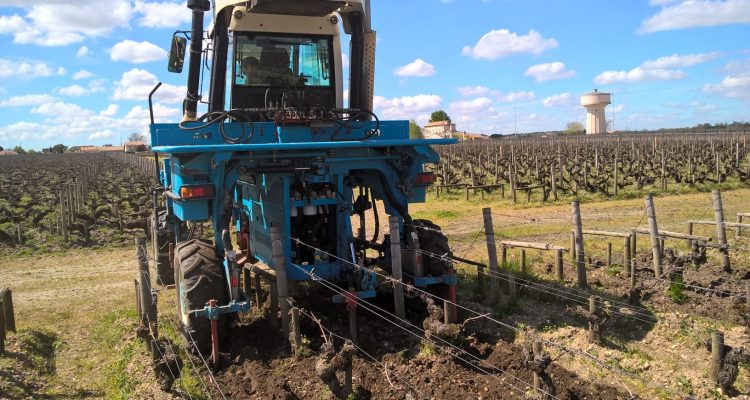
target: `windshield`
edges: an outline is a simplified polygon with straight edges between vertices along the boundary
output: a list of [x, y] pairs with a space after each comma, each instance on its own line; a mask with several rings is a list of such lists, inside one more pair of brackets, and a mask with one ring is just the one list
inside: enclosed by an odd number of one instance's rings
[[235, 35], [235, 44], [234, 79], [236, 85], [251, 86], [287, 86], [298, 85], [327, 87], [331, 86], [331, 39], [326, 37], [304, 37], [246, 34], [248, 35]]

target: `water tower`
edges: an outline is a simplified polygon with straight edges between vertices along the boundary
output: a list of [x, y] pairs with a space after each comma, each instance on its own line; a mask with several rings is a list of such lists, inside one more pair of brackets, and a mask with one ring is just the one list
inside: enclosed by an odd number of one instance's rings
[[605, 109], [607, 105], [611, 104], [611, 94], [600, 92], [596, 88], [594, 91], [581, 96], [581, 105], [587, 109], [587, 115], [586, 134], [595, 134], [606, 133], [606, 124]]

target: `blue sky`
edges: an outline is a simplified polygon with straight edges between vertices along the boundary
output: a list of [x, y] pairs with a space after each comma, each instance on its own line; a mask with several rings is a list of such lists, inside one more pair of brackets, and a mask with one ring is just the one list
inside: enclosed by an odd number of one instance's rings
[[[570, 121], [585, 121], [585, 111], [578, 105], [579, 95], [597, 88], [614, 94], [614, 104], [606, 109], [617, 129], [647, 129], [750, 120], [750, 0], [373, 0], [373, 23], [378, 35], [375, 111], [384, 119], [415, 119], [424, 125], [432, 110], [444, 108], [463, 131], [486, 133], [513, 133], [515, 120], [519, 132], [561, 129]], [[0, 146], [41, 148], [62, 141], [69, 145], [118, 143], [131, 133], [147, 131], [147, 93], [158, 80], [166, 83], [159, 92], [155, 114], [162, 121], [178, 121], [186, 76], [166, 72], [166, 53], [173, 30], [189, 28], [190, 13], [180, 1], [80, 0], [0, 0]]]

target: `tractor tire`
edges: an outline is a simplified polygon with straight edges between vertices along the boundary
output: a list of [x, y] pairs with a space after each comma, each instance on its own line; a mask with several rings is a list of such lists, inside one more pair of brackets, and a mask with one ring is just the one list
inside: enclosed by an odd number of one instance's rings
[[437, 277], [442, 275], [452, 268], [452, 263], [449, 259], [454, 256], [450, 249], [447, 237], [441, 232], [441, 227], [428, 220], [420, 219], [415, 219], [412, 223], [416, 226], [416, 230], [421, 250], [424, 250], [423, 257], [424, 273]]
[[174, 241], [174, 235], [167, 222], [167, 211], [163, 208], [157, 208], [152, 212], [150, 222], [152, 246], [152, 255], [155, 267], [155, 276], [157, 284], [164, 286], [175, 284], [175, 274], [170, 264], [169, 255], [169, 243]]
[[[182, 333], [188, 343], [188, 348], [204, 353], [211, 352], [211, 324], [208, 318], [195, 316], [193, 311], [204, 308], [210, 300], [216, 300], [220, 306], [228, 303], [228, 297], [222, 263], [216, 254], [213, 244], [201, 239], [193, 239], [178, 244], [175, 250], [175, 274], [177, 301], [177, 313], [182, 325]], [[228, 318], [223, 314], [218, 320], [218, 331], [221, 344], [225, 335]]]

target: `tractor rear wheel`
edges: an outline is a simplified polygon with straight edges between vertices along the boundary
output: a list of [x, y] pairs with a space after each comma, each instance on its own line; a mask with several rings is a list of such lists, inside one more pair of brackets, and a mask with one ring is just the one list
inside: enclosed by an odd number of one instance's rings
[[164, 286], [174, 284], [174, 277], [175, 275], [169, 260], [169, 243], [174, 241], [174, 235], [167, 222], [167, 210], [161, 207], [154, 210], [151, 216], [150, 224], [151, 226], [152, 252], [152, 256], [154, 260], [156, 279], [157, 284]]
[[[221, 261], [216, 254], [213, 244], [203, 239], [194, 239], [177, 244], [175, 251], [175, 275], [177, 299], [177, 312], [183, 327], [183, 335], [192, 349], [197, 348], [202, 354], [211, 351], [211, 338], [210, 319], [203, 317], [196, 317], [192, 311], [203, 309], [210, 300], [216, 300], [219, 305], [224, 305], [228, 303], [228, 297], [225, 278]], [[225, 314], [219, 318], [218, 329], [220, 343], [226, 332], [227, 318]]]
[[452, 266], [451, 259], [453, 255], [450, 249], [447, 237], [441, 232], [441, 227], [428, 220], [420, 219], [415, 219], [412, 223], [416, 228], [421, 251], [422, 250], [424, 269], [425, 273], [436, 277], [441, 276], [449, 270]]

